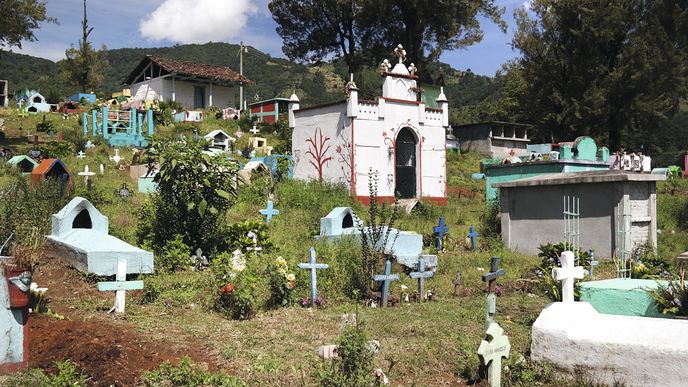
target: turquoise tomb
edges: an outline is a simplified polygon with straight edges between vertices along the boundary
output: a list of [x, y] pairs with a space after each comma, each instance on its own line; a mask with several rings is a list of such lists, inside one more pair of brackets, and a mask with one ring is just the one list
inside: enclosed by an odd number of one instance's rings
[[52, 232], [47, 237], [47, 245], [56, 255], [64, 257], [78, 270], [102, 276], [111, 276], [116, 274], [118, 258], [124, 258], [127, 262], [127, 274], [144, 273], [152, 273], [154, 268], [153, 253], [138, 248], [108, 234], [108, 218], [101, 213], [86, 199], [80, 197], [76, 197], [56, 214], [52, 215]]

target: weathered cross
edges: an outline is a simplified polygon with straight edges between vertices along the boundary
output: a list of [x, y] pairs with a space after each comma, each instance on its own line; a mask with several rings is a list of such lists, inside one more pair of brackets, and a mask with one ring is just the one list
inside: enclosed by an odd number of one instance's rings
[[279, 215], [280, 211], [276, 209], [273, 208], [274, 205], [272, 200], [268, 200], [266, 209], [260, 209], [259, 211], [261, 214], [266, 216], [266, 223], [270, 223], [271, 220], [273, 216], [278, 215]]
[[112, 161], [113, 161], [118, 164], [122, 159], [122, 158], [119, 154], [119, 149], [115, 149], [115, 156], [111, 156], [108, 158]]
[[258, 130], [255, 124], [252, 129], [248, 130], [255, 135], [256, 135], [260, 132], [259, 128]]
[[375, 281], [379, 282], [383, 282], [382, 298], [381, 303], [381, 307], [386, 307], [389, 294], [390, 281], [399, 281], [399, 274], [391, 274], [391, 263], [389, 259], [385, 262], [385, 274], [379, 274], [375, 275], [371, 278]]
[[310, 263], [299, 263], [298, 267], [302, 269], [308, 269], [312, 272], [310, 273], [311, 287], [310, 291], [311, 299], [311, 305], [314, 306], [316, 305], [317, 291], [317, 280], [316, 269], [329, 269], [329, 264], [316, 263], [316, 252], [313, 246], [310, 249]]
[[492, 323], [487, 330], [485, 339], [482, 340], [478, 350], [478, 354], [482, 363], [488, 370], [488, 381], [491, 387], [499, 387], [501, 384], [501, 358], [508, 358], [510, 350], [510, 343], [508, 337], [503, 335], [503, 329], [496, 323]]
[[420, 300], [426, 300], [425, 287], [425, 280], [434, 276], [434, 272], [429, 270], [425, 272], [425, 259], [421, 256], [418, 262], [418, 272], [411, 272], [409, 275], [411, 278], [418, 279], [418, 291], [420, 296]]
[[79, 151], [77, 155], [77, 158], [82, 159], [83, 159], [87, 156], [86, 155], [83, 151]]
[[496, 312], [496, 296], [494, 292], [494, 284], [497, 278], [503, 276], [505, 273], [504, 269], [498, 268], [499, 264], [499, 258], [495, 256], [491, 257], [490, 271], [482, 276], [482, 280], [488, 282], [488, 286], [487, 305], [485, 325], [486, 329], [489, 329], [490, 324], [494, 322], [494, 316]]
[[589, 250], [588, 252], [590, 259], [589, 258], [590, 267], [589, 274], [591, 278], [593, 277], [593, 273], [594, 267], [598, 266], [599, 262], [599, 261], [595, 259], [594, 250]]
[[471, 240], [471, 245], [472, 251], [476, 251], [477, 245], [477, 238], [478, 234], [476, 231], [474, 226], [470, 226], [468, 235], [467, 235]]
[[560, 268], [552, 268], [552, 277], [557, 281], [562, 281], [562, 288], [561, 292], [562, 296], [562, 302], [574, 302], [574, 283], [575, 279], [582, 279], [585, 274], [584, 268], [580, 266], [574, 266], [574, 253], [571, 251], [564, 251], [560, 259], [562, 267]]
[[460, 293], [460, 289], [463, 284], [462, 275], [461, 277], [461, 272], [457, 272], [455, 279], [452, 283], [453, 283], [454, 287], [453, 295], [457, 297]]
[[97, 289], [100, 291], [115, 291], [116, 293], [115, 306], [109, 311], [112, 312], [113, 310], [117, 313], [123, 313], [125, 309], [125, 292], [128, 290], [136, 290], [143, 289], [143, 281], [126, 281], [127, 263], [126, 259], [120, 258], [117, 264], [116, 280], [113, 282], [97, 282]]
[[442, 216], [439, 220], [439, 224], [433, 228], [434, 233], [438, 234], [438, 238], [436, 244], [437, 250], [440, 251], [443, 249], [443, 240], [444, 234], [448, 233], [448, 228], [445, 224], [444, 217]]
[[117, 192], [121, 199], [123, 200], [129, 197], [130, 191], [126, 183], [123, 183], [122, 186]]
[[79, 176], [84, 176], [85, 180], [85, 184], [87, 185], [87, 188], [90, 192], [91, 188], [91, 185], [90, 176], [94, 176], [96, 172], [91, 172], [88, 165], [84, 165], [84, 171], [78, 173]]

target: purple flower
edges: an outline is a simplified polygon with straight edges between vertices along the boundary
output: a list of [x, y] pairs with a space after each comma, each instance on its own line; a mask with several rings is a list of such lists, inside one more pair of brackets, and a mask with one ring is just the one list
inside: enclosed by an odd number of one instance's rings
[[494, 288], [494, 292], [496, 296], [501, 296], [503, 292], [503, 288], [501, 286], [497, 285]]
[[673, 299], [674, 304], [679, 307], [682, 307], [682, 303], [680, 299], [677, 297]]

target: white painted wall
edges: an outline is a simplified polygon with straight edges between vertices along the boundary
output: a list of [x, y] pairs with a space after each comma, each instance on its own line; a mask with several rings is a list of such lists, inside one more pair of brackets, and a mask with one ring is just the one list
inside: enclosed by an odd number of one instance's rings
[[[190, 110], [194, 108], [194, 86], [199, 86], [204, 87], [205, 91], [204, 99], [206, 108], [210, 106], [209, 102], [210, 90], [209, 82], [194, 82], [183, 80], [175, 79], [174, 84], [175, 100], [181, 103], [186, 110]], [[143, 85], [147, 85], [158, 94], [158, 99], [172, 100], [173, 82], [171, 77], [156, 78], [131, 85], [132, 95], [136, 95], [139, 88]], [[235, 107], [235, 96], [236, 92], [234, 87], [213, 85], [212, 90], [213, 98], [212, 105], [220, 108]]]

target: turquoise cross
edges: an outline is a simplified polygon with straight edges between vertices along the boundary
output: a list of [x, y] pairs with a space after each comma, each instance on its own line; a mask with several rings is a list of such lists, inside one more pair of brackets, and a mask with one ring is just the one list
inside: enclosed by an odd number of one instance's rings
[[302, 269], [308, 269], [312, 272], [310, 274], [311, 284], [311, 288], [310, 292], [311, 296], [311, 305], [315, 306], [317, 295], [317, 280], [316, 269], [328, 269], [330, 265], [320, 263], [316, 263], [316, 252], [313, 246], [310, 249], [310, 263], [299, 263], [298, 267]]
[[116, 296], [115, 305], [111, 311], [113, 310], [117, 313], [123, 313], [125, 308], [125, 292], [128, 290], [138, 290], [143, 289], [144, 286], [143, 281], [126, 281], [127, 262], [124, 258], [118, 259], [116, 277], [115, 281], [97, 282], [97, 289], [100, 291], [116, 291]]
[[279, 215], [280, 211], [276, 209], [274, 209], [272, 200], [268, 200], [266, 209], [260, 209], [259, 211], [261, 214], [266, 216], [266, 223], [270, 222], [273, 216], [278, 215]]
[[409, 275], [411, 278], [418, 279], [418, 286], [420, 298], [422, 300], [426, 299], [425, 290], [425, 280], [434, 276], [434, 272], [429, 270], [427, 272], [425, 269], [425, 261], [422, 255], [419, 259], [418, 268], [418, 272], [411, 272]]
[[374, 281], [380, 282], [384, 282], [383, 287], [382, 296], [381, 307], [386, 307], [387, 301], [388, 300], [390, 283], [392, 281], [399, 281], [399, 274], [391, 274], [391, 263], [388, 258], [385, 265], [385, 273], [376, 275], [372, 277]]
[[476, 251], [477, 244], [476, 242], [478, 234], [476, 231], [474, 226], [470, 226], [468, 236], [471, 240], [471, 245], [472, 251]]

